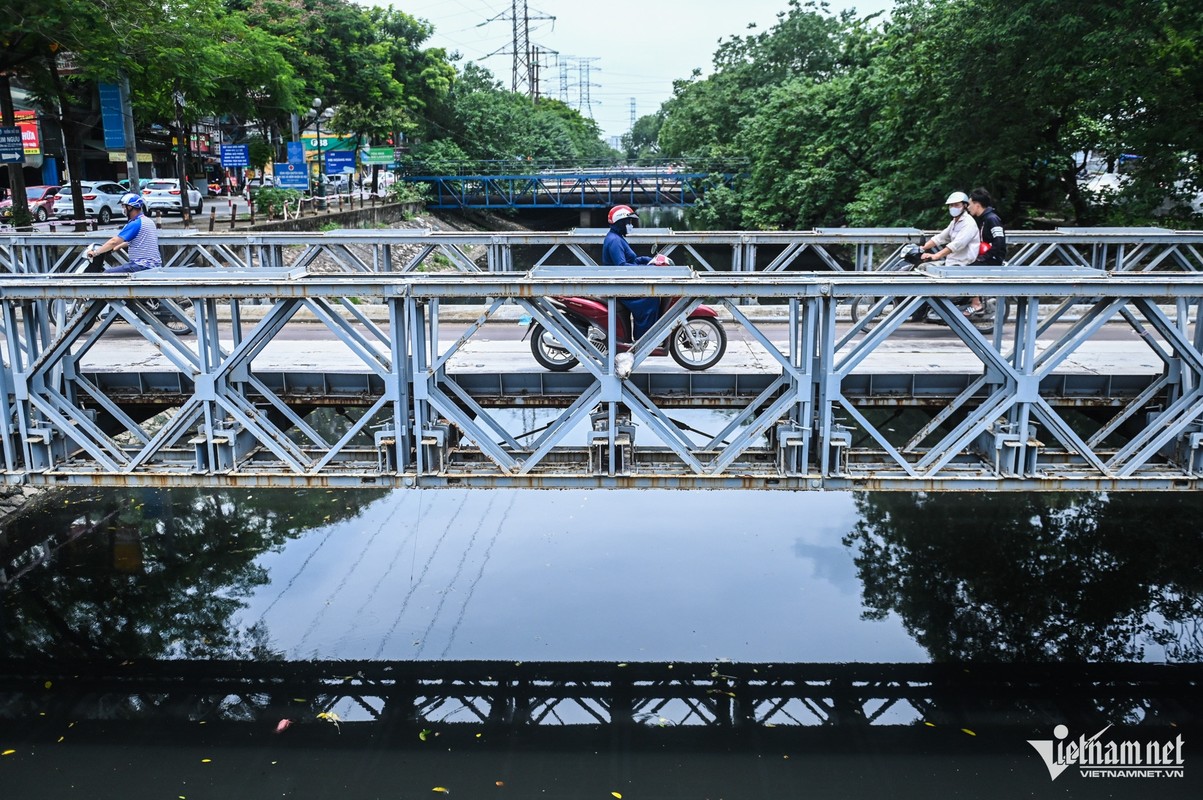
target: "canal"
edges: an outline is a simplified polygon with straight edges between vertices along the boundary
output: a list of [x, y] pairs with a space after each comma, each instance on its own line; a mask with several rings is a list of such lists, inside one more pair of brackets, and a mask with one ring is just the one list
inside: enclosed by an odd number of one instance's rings
[[[42, 494], [5, 522], [0, 536], [0, 798], [396, 798], [437, 796], [582, 798], [905, 797], [1196, 797], [1203, 786], [1203, 761], [1196, 755], [1203, 713], [1203, 502], [1195, 494], [886, 494], [629, 491], [268, 491], [65, 489]], [[1103, 731], [1092, 753], [1115, 756], [1103, 765], [1064, 747]]]

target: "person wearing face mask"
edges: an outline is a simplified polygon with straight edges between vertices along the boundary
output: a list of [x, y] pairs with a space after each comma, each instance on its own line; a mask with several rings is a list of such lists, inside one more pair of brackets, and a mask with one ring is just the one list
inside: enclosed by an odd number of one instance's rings
[[[1001, 219], [993, 208], [991, 194], [984, 188], [976, 188], [969, 194], [968, 213], [976, 220], [979, 230], [979, 253], [972, 266], [1001, 266], [1005, 264], [1006, 250], [1005, 230]], [[980, 297], [972, 297], [962, 312], [968, 317], [977, 317], [986, 313], [985, 307]]]
[[967, 213], [969, 198], [964, 192], [956, 191], [948, 196], [946, 203], [951, 220], [946, 228], [929, 239], [921, 248], [925, 251], [920, 258], [924, 261], [932, 261], [943, 260], [947, 266], [961, 266], [973, 263], [978, 256], [980, 238], [978, 226], [971, 214]]
[[[625, 238], [638, 223], [638, 217], [633, 209], [626, 205], [619, 205], [612, 208], [608, 215], [609, 230], [603, 242], [602, 255], [602, 266], [638, 265], [651, 264], [660, 265], [668, 262], [661, 254], [655, 257], [637, 256]], [[655, 323], [659, 315], [660, 303], [659, 298], [624, 298], [619, 301], [632, 315], [633, 338], [637, 340]]]

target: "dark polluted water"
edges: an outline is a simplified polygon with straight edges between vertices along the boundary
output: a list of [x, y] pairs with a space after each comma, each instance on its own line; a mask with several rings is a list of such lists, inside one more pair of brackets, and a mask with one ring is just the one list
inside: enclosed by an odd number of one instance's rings
[[1203, 502], [1194, 494], [887, 494], [609, 491], [62, 491], [44, 494], [3, 525], [0, 544], [0, 797], [180, 798], [383, 797], [739, 798], [744, 797], [1195, 797], [1203, 785], [1200, 721], [1203, 716]]

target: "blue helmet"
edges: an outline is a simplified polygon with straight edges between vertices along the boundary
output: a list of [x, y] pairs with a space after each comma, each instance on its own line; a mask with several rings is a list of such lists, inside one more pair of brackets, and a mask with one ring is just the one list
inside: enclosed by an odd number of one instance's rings
[[122, 207], [135, 208], [140, 210], [144, 209], [144, 203], [142, 198], [140, 195], [130, 192], [123, 195], [119, 202]]

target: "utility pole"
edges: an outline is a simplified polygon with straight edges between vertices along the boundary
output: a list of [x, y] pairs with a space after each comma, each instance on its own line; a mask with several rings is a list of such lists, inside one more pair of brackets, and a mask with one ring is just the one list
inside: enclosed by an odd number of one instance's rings
[[629, 117], [630, 118], [629, 125], [629, 129], [632, 133], [637, 120], [636, 109], [636, 98], [631, 97], [629, 101], [629, 106], [630, 110]]
[[[140, 176], [136, 150], [136, 142], [129, 83], [128, 77], [123, 73], [119, 84], [121, 108], [123, 123], [123, 137], [125, 154], [127, 165], [127, 176], [130, 183], [129, 191], [135, 194], [140, 194]], [[184, 205], [187, 205], [187, 192], [183, 191], [181, 195], [184, 199]]]

